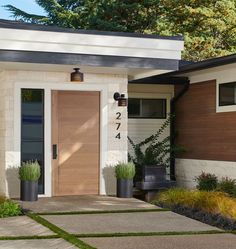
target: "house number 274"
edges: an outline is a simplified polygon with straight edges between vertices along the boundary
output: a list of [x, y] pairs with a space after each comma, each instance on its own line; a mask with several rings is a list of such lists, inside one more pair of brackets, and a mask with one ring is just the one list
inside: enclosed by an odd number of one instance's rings
[[121, 126], [121, 114], [122, 113], [118, 112], [116, 114], [116, 131], [118, 132], [115, 137], [117, 139], [121, 139], [121, 135], [119, 131]]

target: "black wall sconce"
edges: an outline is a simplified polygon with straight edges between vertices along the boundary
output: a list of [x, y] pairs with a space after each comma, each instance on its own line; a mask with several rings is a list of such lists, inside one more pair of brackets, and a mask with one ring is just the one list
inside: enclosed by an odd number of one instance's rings
[[117, 92], [113, 95], [115, 101], [118, 101], [118, 106], [123, 106], [123, 107], [127, 106], [127, 98], [125, 98], [125, 94], [121, 94]]
[[81, 69], [79, 68], [74, 68], [74, 71], [76, 72], [72, 72], [71, 75], [71, 81], [74, 82], [82, 82], [83, 80], [83, 72], [82, 74], [79, 70]]

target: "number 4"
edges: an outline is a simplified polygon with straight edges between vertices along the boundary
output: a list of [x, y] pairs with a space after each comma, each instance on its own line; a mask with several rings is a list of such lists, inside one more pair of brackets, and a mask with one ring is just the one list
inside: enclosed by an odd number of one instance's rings
[[120, 133], [118, 133], [115, 138], [120, 139], [121, 139]]

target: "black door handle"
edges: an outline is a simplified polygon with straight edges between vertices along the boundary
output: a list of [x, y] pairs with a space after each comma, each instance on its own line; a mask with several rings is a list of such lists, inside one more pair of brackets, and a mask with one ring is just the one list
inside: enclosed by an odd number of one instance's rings
[[58, 154], [57, 153], [57, 144], [53, 144], [52, 148], [53, 146], [53, 159], [57, 159]]

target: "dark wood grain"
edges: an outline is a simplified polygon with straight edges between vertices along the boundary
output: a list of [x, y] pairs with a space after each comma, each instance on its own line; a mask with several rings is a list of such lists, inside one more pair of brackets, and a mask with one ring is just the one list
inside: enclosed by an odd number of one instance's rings
[[[236, 161], [236, 112], [232, 112], [216, 113], [216, 80], [210, 81], [191, 84], [189, 90], [178, 102], [176, 106], [176, 127], [178, 134], [177, 143], [184, 146], [188, 151], [184, 153], [179, 158], [208, 160], [229, 161]], [[175, 91], [178, 91], [177, 87]]]

